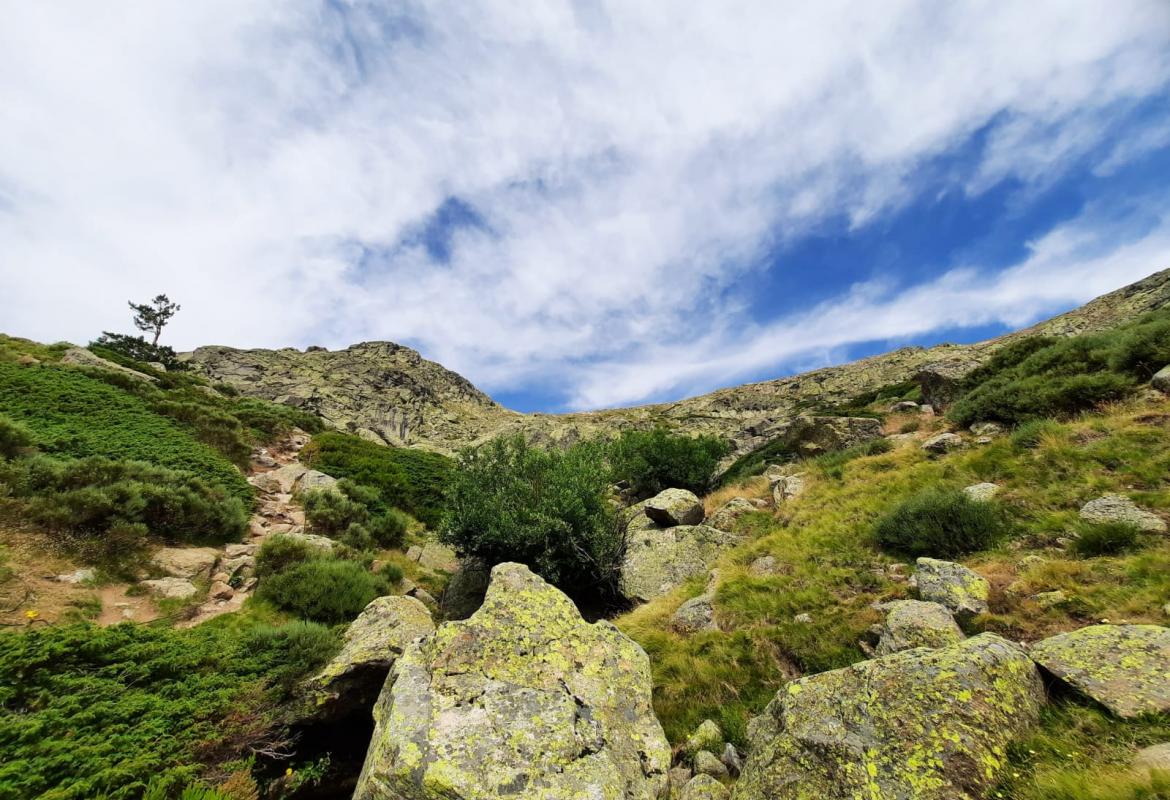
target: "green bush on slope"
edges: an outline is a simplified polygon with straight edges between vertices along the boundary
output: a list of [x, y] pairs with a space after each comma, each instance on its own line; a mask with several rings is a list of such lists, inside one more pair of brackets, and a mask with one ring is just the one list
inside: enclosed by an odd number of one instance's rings
[[256, 596], [304, 619], [329, 624], [337, 624], [351, 621], [375, 598], [387, 593], [389, 589], [386, 579], [370, 572], [361, 563], [335, 558], [321, 557], [295, 563], [283, 570], [262, 580]]
[[926, 556], [938, 558], [952, 558], [988, 548], [1003, 538], [1010, 528], [1003, 511], [996, 503], [975, 501], [961, 491], [932, 488], [911, 496], [877, 521], [874, 527], [876, 541], [886, 550], [911, 556]]
[[728, 444], [719, 438], [708, 436], [691, 437], [672, 433], [660, 426], [650, 430], [624, 430], [609, 446], [609, 459], [615, 480], [628, 482], [635, 495], [642, 497], [649, 497], [668, 488], [679, 488], [702, 494], [708, 490], [719, 460], [730, 450]]

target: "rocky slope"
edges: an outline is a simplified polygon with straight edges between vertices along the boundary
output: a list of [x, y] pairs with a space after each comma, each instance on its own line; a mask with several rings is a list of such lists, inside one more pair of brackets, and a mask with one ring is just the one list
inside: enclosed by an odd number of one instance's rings
[[332, 426], [392, 445], [417, 447], [446, 453], [499, 434], [519, 432], [538, 442], [563, 443], [621, 429], [660, 423], [688, 433], [717, 435], [731, 440], [737, 456], [773, 438], [775, 430], [800, 411], [833, 406], [886, 386], [919, 379], [930, 399], [944, 399], [947, 382], [986, 360], [994, 350], [1019, 337], [1031, 335], [1070, 335], [1104, 329], [1146, 312], [1170, 305], [1170, 270], [1165, 270], [1067, 313], [1019, 332], [976, 344], [902, 348], [883, 355], [789, 377], [728, 388], [676, 402], [623, 409], [558, 415], [517, 413], [503, 408], [465, 379], [405, 347], [387, 342], [367, 342], [334, 353], [323, 349], [241, 350], [217, 346], [200, 348], [183, 356], [197, 370], [244, 393], [316, 411]]

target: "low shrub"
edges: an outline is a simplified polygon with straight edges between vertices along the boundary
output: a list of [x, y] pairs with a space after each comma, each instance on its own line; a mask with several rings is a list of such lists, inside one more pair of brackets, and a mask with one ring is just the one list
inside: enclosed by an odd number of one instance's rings
[[1056, 434], [1061, 430], [1060, 424], [1054, 420], [1042, 419], [1023, 423], [1011, 433], [1010, 442], [1015, 450], [1024, 450], [1037, 448], [1045, 436]]
[[404, 573], [403, 569], [394, 563], [388, 562], [381, 564], [376, 573], [390, 584], [398, 584], [404, 577]]
[[389, 587], [385, 579], [370, 572], [358, 562], [331, 558], [318, 558], [298, 563], [261, 581], [258, 592], [260, 598], [303, 619], [329, 624], [338, 624], [348, 622], [357, 616], [373, 599], [388, 592]]
[[103, 335], [90, 344], [90, 349], [107, 358], [111, 353], [144, 364], [161, 363], [169, 370], [184, 370], [188, 366], [177, 359], [175, 351], [167, 346], [153, 345], [140, 336], [133, 336], [108, 332], [103, 332]]
[[34, 440], [32, 434], [27, 427], [14, 421], [3, 415], [0, 415], [0, 458], [15, 458], [33, 446]]
[[1009, 532], [1009, 524], [1003, 511], [997, 503], [974, 501], [961, 491], [950, 489], [928, 489], [909, 498], [877, 521], [874, 530], [876, 540], [883, 549], [904, 555], [952, 558], [987, 548], [1002, 539]]
[[245, 648], [255, 654], [256, 663], [269, 675], [271, 680], [285, 690], [291, 690], [300, 678], [316, 670], [328, 661], [339, 649], [338, 637], [327, 627], [315, 622], [299, 621], [278, 626], [262, 624], [250, 630], [245, 638]]
[[521, 436], [499, 438], [462, 454], [459, 468], [451, 482], [448, 513], [440, 537], [464, 555], [477, 557], [490, 564], [511, 561], [522, 562], [549, 581], [573, 596], [607, 593], [615, 585], [625, 543], [607, 500], [610, 478], [604, 445], [597, 442], [581, 442], [565, 450], [544, 450], [529, 445]]
[[338, 482], [336, 489], [311, 491], [302, 496], [307, 522], [314, 533], [340, 539], [356, 550], [396, 547], [401, 544], [409, 524], [409, 517], [396, 509], [384, 509], [378, 489], [359, 485], [347, 479]]
[[1142, 533], [1138, 527], [1130, 523], [1120, 522], [1111, 522], [1096, 524], [1085, 524], [1078, 530], [1079, 536], [1073, 540], [1071, 547], [1074, 553], [1082, 557], [1091, 557], [1118, 554], [1134, 548], [1140, 540]]
[[295, 565], [320, 556], [319, 551], [301, 540], [291, 537], [278, 534], [265, 538], [256, 556], [255, 572], [257, 577], [262, 579], [282, 572]]
[[691, 437], [672, 433], [660, 426], [650, 430], [625, 430], [609, 446], [609, 459], [615, 480], [628, 482], [635, 495], [647, 498], [667, 488], [679, 488], [702, 494], [708, 490], [719, 460], [729, 452], [729, 445], [721, 439], [710, 436]]
[[899, 432], [902, 434], [906, 434], [916, 432], [921, 429], [921, 421], [917, 420], [908, 420], [899, 427]]

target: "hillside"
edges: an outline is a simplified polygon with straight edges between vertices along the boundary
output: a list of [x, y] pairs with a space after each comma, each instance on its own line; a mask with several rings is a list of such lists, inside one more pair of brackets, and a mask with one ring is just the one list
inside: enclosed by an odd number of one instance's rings
[[974, 345], [942, 345], [929, 348], [909, 347], [858, 361], [783, 378], [733, 387], [670, 403], [604, 411], [562, 414], [522, 414], [504, 409], [462, 377], [398, 344], [368, 341], [334, 353], [322, 349], [242, 350], [225, 347], [201, 347], [185, 357], [193, 368], [248, 395], [313, 411], [333, 427], [392, 445], [420, 447], [450, 454], [465, 446], [502, 434], [520, 432], [533, 441], [563, 444], [627, 428], [661, 424], [689, 434], [708, 434], [726, 438], [733, 444], [732, 456], [741, 455], [769, 440], [774, 430], [799, 412], [833, 409], [863, 396], [914, 382], [923, 372], [944, 378], [960, 376], [984, 361], [997, 349], [1020, 338], [1036, 335], [1064, 336], [1107, 329], [1141, 314], [1170, 305], [1170, 270], [1165, 270], [1069, 312], [1021, 331]]

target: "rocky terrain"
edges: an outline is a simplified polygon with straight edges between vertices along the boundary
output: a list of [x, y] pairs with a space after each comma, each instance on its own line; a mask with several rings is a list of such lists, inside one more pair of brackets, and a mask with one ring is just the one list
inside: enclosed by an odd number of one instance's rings
[[902, 348], [886, 354], [785, 378], [738, 386], [670, 403], [604, 411], [561, 414], [522, 414], [505, 409], [460, 376], [402, 346], [386, 342], [366, 342], [335, 352], [321, 349], [242, 350], [218, 346], [202, 347], [182, 356], [194, 369], [243, 393], [314, 411], [334, 427], [391, 445], [420, 447], [450, 454], [460, 448], [505, 433], [520, 432], [536, 442], [565, 443], [626, 428], [661, 424], [687, 433], [719, 435], [733, 443], [732, 458], [776, 437], [776, 430], [798, 413], [836, 406], [884, 387], [917, 380], [923, 385], [925, 403], [944, 401], [954, 381], [988, 358], [997, 348], [1026, 335], [1064, 336], [1100, 330], [1170, 304], [1170, 273], [1169, 269], [1025, 330], [977, 344]]

